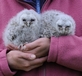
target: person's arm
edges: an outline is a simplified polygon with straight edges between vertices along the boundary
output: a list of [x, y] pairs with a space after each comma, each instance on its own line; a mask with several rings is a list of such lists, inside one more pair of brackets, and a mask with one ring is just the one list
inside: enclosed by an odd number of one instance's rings
[[4, 50], [0, 49], [0, 76], [13, 76], [16, 72], [15, 70], [13, 73], [9, 67], [6, 55], [7, 50], [5, 48]]
[[72, 36], [63, 36], [58, 38], [52, 37], [51, 40], [50, 48], [48, 58], [48, 62], [55, 62], [66, 67], [70, 68], [75, 70], [82, 71], [82, 37]]

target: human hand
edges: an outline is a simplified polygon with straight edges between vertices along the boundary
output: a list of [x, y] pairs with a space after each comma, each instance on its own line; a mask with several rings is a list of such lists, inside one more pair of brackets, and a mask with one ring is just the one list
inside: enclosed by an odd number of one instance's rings
[[17, 50], [12, 50], [8, 52], [7, 55], [7, 60], [9, 65], [11, 69], [20, 70], [27, 71], [31, 70], [40, 66], [46, 61], [47, 57], [37, 58], [36, 60], [36, 56], [33, 54], [29, 53], [25, 53], [21, 51]]
[[9, 44], [6, 46], [7, 50], [22, 50], [20, 49], [16, 46], [12, 44]]
[[24, 47], [23, 47], [20, 49], [16, 46], [12, 44], [9, 44], [7, 47], [8, 49], [13, 50], [19, 50], [25, 52], [31, 53], [36, 55], [37, 58], [40, 57], [46, 56], [47, 55], [49, 50], [50, 40], [49, 38], [42, 38], [38, 39], [33, 42], [25, 44]]
[[42, 38], [38, 39], [33, 42], [25, 44], [23, 48], [21, 49], [25, 52], [28, 52], [36, 55], [37, 58], [43, 57], [48, 55], [49, 48], [50, 44], [50, 39], [48, 38]]

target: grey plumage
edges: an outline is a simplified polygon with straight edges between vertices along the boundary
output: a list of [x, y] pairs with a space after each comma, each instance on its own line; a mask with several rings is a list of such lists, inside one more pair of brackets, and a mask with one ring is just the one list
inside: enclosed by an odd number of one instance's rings
[[71, 16], [59, 11], [54, 10], [50, 10], [48, 11], [47, 11], [41, 14], [41, 19], [42, 17], [41, 22], [41, 27], [43, 28], [39, 29], [42, 31], [40, 31], [41, 37], [49, 37], [53, 36], [57, 37], [67, 35], [74, 35], [75, 33], [75, 25], [76, 27], [75, 22], [74, 20]]
[[39, 14], [32, 10], [28, 10], [26, 9], [20, 12], [10, 20], [4, 32], [3, 37], [4, 43], [7, 47], [8, 44], [13, 44], [17, 46], [20, 46], [26, 43], [27, 41], [28, 43], [33, 41], [39, 38], [40, 37], [48, 37], [48, 38], [53, 36], [57, 37], [67, 35], [74, 35], [75, 33], [75, 25], [76, 27], [74, 19], [70, 16], [62, 12], [54, 10], [47, 11], [41, 14]]
[[4, 32], [3, 37], [4, 43], [7, 47], [8, 44], [13, 44], [17, 46], [19, 46], [25, 44], [27, 41], [28, 43], [33, 41], [37, 39], [38, 37], [39, 39], [39, 32], [40, 28], [39, 30], [40, 26], [39, 28], [40, 15], [34, 11], [33, 10], [29, 10], [25, 9], [24, 10], [20, 12], [10, 20]]

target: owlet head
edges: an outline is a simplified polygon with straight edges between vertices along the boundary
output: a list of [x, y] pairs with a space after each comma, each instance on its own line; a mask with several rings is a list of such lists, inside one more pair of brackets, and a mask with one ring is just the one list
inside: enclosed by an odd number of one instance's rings
[[61, 17], [57, 20], [56, 25], [56, 29], [60, 35], [67, 35], [74, 34], [75, 30], [75, 22], [74, 21], [70, 16], [66, 15], [61, 15], [63, 16], [59, 16]]

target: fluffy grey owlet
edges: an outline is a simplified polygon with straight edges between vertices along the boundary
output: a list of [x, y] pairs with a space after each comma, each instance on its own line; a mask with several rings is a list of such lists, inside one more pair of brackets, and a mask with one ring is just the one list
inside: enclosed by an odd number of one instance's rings
[[39, 28], [40, 15], [33, 10], [29, 10], [25, 9], [20, 12], [10, 20], [6, 28], [5, 29], [3, 36], [4, 43], [7, 47], [8, 44], [13, 44], [17, 46], [23, 45], [24, 43], [28, 42], [28, 43], [33, 41], [37, 39], [38, 37], [39, 39], [39, 34], [40, 26]]
[[76, 27], [75, 22], [74, 20], [71, 16], [59, 11], [55, 10], [50, 10], [48, 11], [47, 11], [41, 14], [41, 26], [42, 28], [40, 30], [41, 37], [50, 37], [55, 36], [56, 37], [70, 35], [74, 35], [75, 33], [75, 25]]
[[24, 43], [28, 42], [28, 43], [33, 41], [39, 38], [40, 37], [48, 37], [48, 38], [53, 36], [57, 37], [67, 35], [74, 35], [75, 31], [75, 25], [76, 27], [74, 19], [70, 16], [62, 12], [54, 10], [50, 10], [45, 12], [41, 14], [39, 14], [32, 10], [28, 10], [26, 9], [20, 12], [14, 17], [10, 20], [4, 32], [3, 39], [6, 46], [9, 44], [13, 44], [17, 46], [23, 45]]

